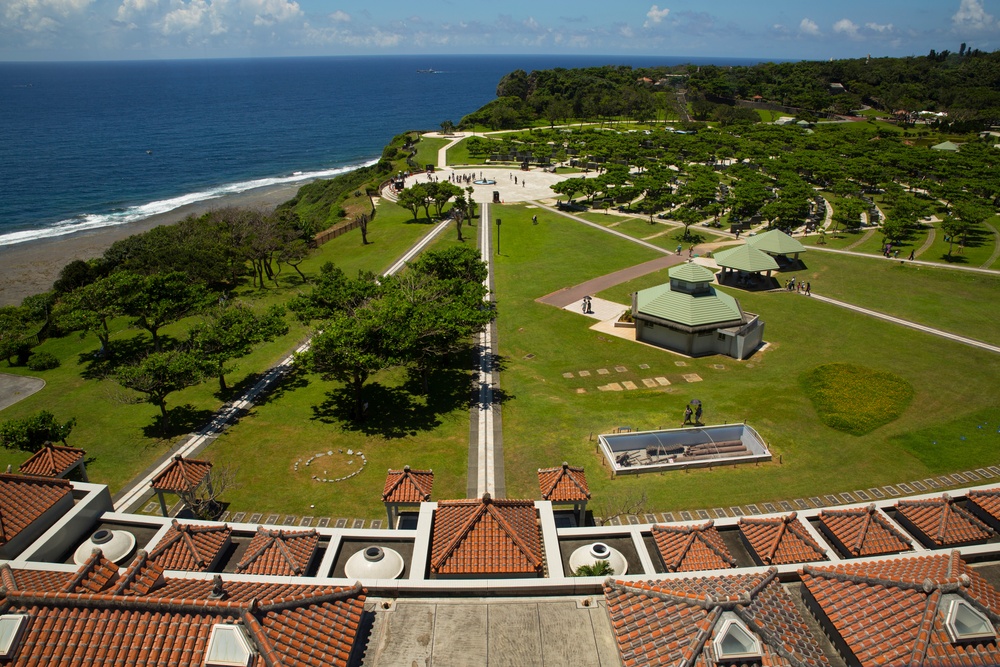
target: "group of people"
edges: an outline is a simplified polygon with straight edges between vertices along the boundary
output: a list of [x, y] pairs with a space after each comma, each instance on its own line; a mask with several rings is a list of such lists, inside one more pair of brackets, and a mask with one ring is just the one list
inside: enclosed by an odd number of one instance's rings
[[[459, 174], [454, 172], [448, 177], [452, 182], [458, 184], [469, 184], [473, 182], [476, 178], [475, 173], [469, 174]], [[480, 174], [480, 178], [482, 178], [482, 174]]]
[[789, 291], [796, 291], [811, 297], [811, 283], [804, 281], [798, 281], [793, 276], [790, 280], [786, 281], [785, 289]]
[[690, 424], [697, 425], [701, 425], [701, 419], [703, 412], [701, 403], [699, 401], [693, 410], [691, 404], [687, 405], [684, 412], [684, 420], [681, 426]]
[[588, 314], [592, 313], [592, 298], [589, 296], [584, 296], [582, 300], [582, 311], [584, 314]]

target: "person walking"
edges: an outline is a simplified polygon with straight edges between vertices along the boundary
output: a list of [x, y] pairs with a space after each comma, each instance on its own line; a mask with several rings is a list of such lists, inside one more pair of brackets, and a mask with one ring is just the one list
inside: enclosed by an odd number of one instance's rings
[[699, 403], [696, 408], [694, 415], [695, 415], [695, 425], [701, 425], [701, 419], [703, 412], [701, 403]]
[[915, 250], [911, 249], [911, 251], [908, 258], [909, 261], [913, 261], [915, 256]]
[[684, 420], [682, 425], [687, 425], [692, 423], [692, 416], [693, 412], [690, 405], [687, 405], [685, 409], [684, 416]]

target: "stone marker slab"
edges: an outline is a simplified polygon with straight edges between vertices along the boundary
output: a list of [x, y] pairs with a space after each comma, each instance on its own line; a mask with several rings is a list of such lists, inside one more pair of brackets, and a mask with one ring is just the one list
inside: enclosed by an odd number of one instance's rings
[[299, 525], [303, 527], [311, 527], [315, 517], [307, 516], [302, 518]]
[[662, 520], [667, 523], [671, 523], [676, 521], [674, 514], [670, 512], [661, 513]]
[[746, 506], [749, 514], [754, 515], [761, 515], [762, 513], [759, 507], [755, 504], [749, 504]]
[[371, 520], [370, 525], [369, 523], [369, 528], [373, 530], [378, 529], [382, 529], [383, 525], [383, 520], [379, 519]]
[[578, 376], [581, 377], [590, 377], [592, 373], [588, 370], [582, 370], [578, 372]]
[[823, 506], [823, 501], [818, 497], [810, 497], [809, 500], [813, 505], [813, 507], [818, 508]]
[[728, 516], [724, 508], [713, 508], [713, 512], [716, 518], [727, 518]]
[[994, 473], [994, 475], [1000, 475], [1000, 467], [994, 466], [988, 466], [987, 469], [988, 470]]
[[649, 513], [644, 513], [643, 518], [644, 522], [649, 524], [656, 523], [657, 521], [655, 514]]
[[627, 515], [626, 518], [629, 525], [640, 525], [641, 522], [638, 516], [632, 515]]
[[830, 494], [824, 495], [825, 504], [833, 505], [837, 505], [841, 503], [840, 499], [836, 495]]
[[980, 469], [976, 469], [976, 471], [981, 477], [986, 478], [992, 478], [994, 475], [989, 471], [983, 468], [978, 468]]
[[879, 499], [886, 497], [884, 493], [881, 489], [876, 488], [871, 488], [867, 490], [874, 498]]
[[562, 377], [566, 379], [570, 379], [574, 378], [574, 374], [571, 372], [566, 372], [562, 374]]
[[155, 502], [150, 502], [145, 506], [143, 511], [146, 513], [150, 513], [155, 512], [159, 509], [159, 504]]
[[581, 394], [587, 393], [587, 390], [584, 388], [577, 388], [574, 393]]
[[627, 372], [627, 367], [618, 365], [620, 366], [615, 366], [615, 368], [616, 372], [620, 373]]
[[655, 378], [656, 382], [661, 386], [668, 386], [672, 383], [665, 377], [659, 376]]
[[763, 508], [766, 513], [772, 514], [777, 512], [777, 508], [771, 503], [763, 503]]
[[622, 386], [618, 383], [611, 383], [599, 388], [608, 391], [623, 391]]
[[809, 509], [810, 507], [809, 503], [804, 499], [799, 498], [794, 500], [795, 505], [800, 509]]
[[653, 388], [657, 386], [657, 382], [651, 378], [642, 378], [642, 382], [646, 388]]
[[346, 528], [348, 525], [348, 518], [337, 518], [333, 527], [338, 528]]
[[683, 377], [687, 382], [691, 383], [703, 381], [699, 374], [684, 374]]
[[608, 522], [610, 525], [621, 526], [622, 524], [620, 517], [615, 516], [617, 517], [612, 517]]
[[249, 522], [255, 524], [259, 524], [263, 517], [263, 513], [253, 513], [249, 518]]
[[850, 504], [858, 501], [848, 492], [844, 492], [839, 495], [843, 502]]
[[364, 529], [365, 519], [354, 519], [352, 522], [350, 527], [353, 529]]
[[637, 383], [635, 383], [631, 381], [624, 381], [620, 384], [627, 390], [634, 390], [638, 388], [636, 384]]
[[231, 513], [227, 510], [222, 515], [221, 514], [217, 520], [218, 521], [222, 523], [229, 521], [230, 515]]
[[746, 515], [742, 508], [737, 506], [729, 507], [729, 512], [735, 517], [741, 517]]
[[680, 511], [680, 516], [682, 521], [692, 521], [693, 517], [690, 511]]
[[233, 514], [231, 518], [232, 522], [236, 523], [240, 523], [244, 522], [246, 514], [245, 512], [238, 512]]
[[909, 483], [913, 488], [919, 491], [928, 491], [927, 487], [924, 483], [920, 481], [915, 480]]
[[895, 497], [900, 495], [899, 490], [894, 487], [890, 485], [882, 487], [889, 495]]
[[707, 510], [700, 509], [695, 511], [695, 513], [699, 519], [704, 520], [709, 520], [711, 517]]
[[978, 481], [980, 478], [975, 472], [971, 471], [966, 471], [963, 473], [967, 480], [974, 481]]
[[936, 480], [932, 478], [929, 478], [922, 481], [930, 488], [940, 488], [940, 483]]
[[855, 497], [863, 501], [867, 501], [872, 500], [868, 493], [862, 490], [856, 490], [853, 494]]
[[298, 517], [293, 515], [287, 515], [283, 521], [283, 525], [288, 526], [293, 526], [297, 524]]
[[786, 501], [780, 501], [778, 504], [782, 511], [790, 512], [794, 511], [794, 507], [790, 502]]
[[317, 523], [317, 527], [321, 527], [324, 528], [329, 526], [330, 522], [330, 518], [328, 517], [323, 517], [319, 519]]
[[899, 483], [895, 486], [904, 493], [909, 494], [913, 494], [914, 492], [913, 488], [908, 485], [909, 484], [903, 483]]
[[687, 366], [687, 362], [683, 361], [674, 361], [675, 365], [679, 367]]
[[642, 370], [646, 370], [650, 368], [649, 364], [647, 364], [643, 363], [645, 364], [640, 364], [639, 367]]
[[600, 375], [608, 375], [609, 373], [608, 369], [607, 369], [601, 368], [603, 369], [597, 369], [597, 373]]

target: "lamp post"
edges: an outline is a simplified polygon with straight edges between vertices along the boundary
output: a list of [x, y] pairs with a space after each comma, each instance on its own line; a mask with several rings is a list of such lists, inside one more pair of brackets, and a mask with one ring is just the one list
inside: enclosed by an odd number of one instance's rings
[[501, 254], [500, 250], [501, 246], [500, 233], [501, 223], [501, 219], [497, 217], [496, 221], [497, 231], [497, 249], [496, 254], [499, 255]]

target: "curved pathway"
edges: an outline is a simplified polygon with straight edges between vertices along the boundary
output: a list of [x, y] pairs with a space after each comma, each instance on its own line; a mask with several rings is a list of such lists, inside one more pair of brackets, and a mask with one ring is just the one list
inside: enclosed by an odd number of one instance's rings
[[915, 251], [914, 256], [915, 258], [920, 256], [931, 248], [936, 238], [936, 230], [933, 226], [929, 226], [927, 236], [923, 244]]
[[860, 245], [869, 239], [874, 235], [877, 230], [874, 228], [866, 230], [859, 239], [842, 249], [846, 251], [851, 251], [856, 247]]
[[993, 252], [991, 255], [980, 267], [986, 269], [993, 265], [1000, 257], [1000, 233], [994, 225], [988, 222], [983, 223], [993, 231], [995, 247]]

